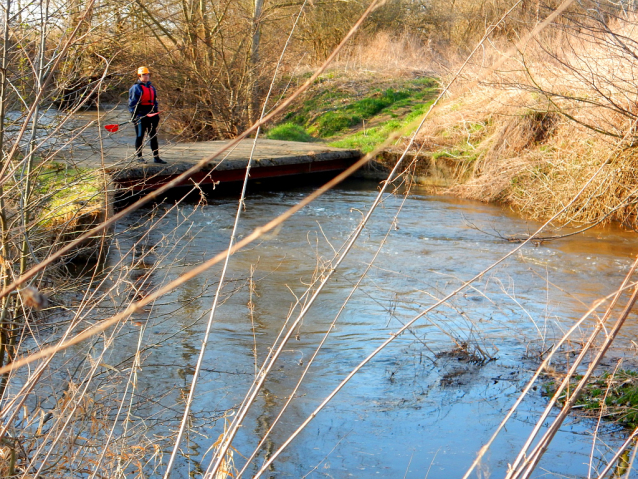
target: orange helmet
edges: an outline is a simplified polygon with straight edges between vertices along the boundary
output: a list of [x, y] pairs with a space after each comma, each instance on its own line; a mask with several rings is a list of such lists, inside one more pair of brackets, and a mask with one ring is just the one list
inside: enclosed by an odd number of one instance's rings
[[138, 76], [141, 76], [143, 74], [150, 74], [150, 73], [149, 69], [145, 66], [142, 66], [138, 68], [137, 72]]

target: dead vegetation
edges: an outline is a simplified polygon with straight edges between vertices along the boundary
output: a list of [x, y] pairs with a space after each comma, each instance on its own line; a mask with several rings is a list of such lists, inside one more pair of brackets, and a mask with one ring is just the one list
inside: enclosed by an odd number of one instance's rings
[[[521, 52], [498, 72], [491, 72], [489, 79], [476, 86], [471, 83], [474, 76], [466, 75], [471, 90], [457, 98], [453, 96], [436, 113], [419, 139], [420, 152], [430, 159], [452, 158], [459, 166], [455, 174], [456, 185], [448, 192], [468, 198], [506, 203], [533, 219], [547, 218], [559, 211], [602, 166], [602, 171], [590, 182], [581, 198], [561, 214], [559, 222], [592, 223], [616, 221], [635, 228], [638, 186], [636, 144], [636, 103], [638, 96], [635, 83], [634, 50], [638, 36], [636, 15], [629, 13], [608, 18], [603, 27], [597, 18], [573, 19], [580, 22], [578, 29], [558, 25], [552, 33]], [[477, 74], [482, 69], [475, 65]]]
[[477, 342], [470, 344], [465, 342], [461, 342], [451, 350], [438, 352], [435, 356], [437, 364], [441, 371], [440, 383], [442, 387], [457, 387], [469, 383], [475, 376], [477, 369], [496, 358], [488, 355], [483, 351]]

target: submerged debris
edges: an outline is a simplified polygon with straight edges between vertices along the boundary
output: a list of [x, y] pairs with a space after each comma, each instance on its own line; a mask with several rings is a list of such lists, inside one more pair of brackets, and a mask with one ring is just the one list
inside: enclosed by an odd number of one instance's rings
[[454, 348], [448, 351], [444, 351], [440, 352], [435, 355], [436, 359], [449, 358], [454, 358], [460, 361], [481, 365], [493, 360], [496, 358], [490, 355], [489, 355], [477, 346], [470, 347], [467, 342], [458, 342]]
[[452, 350], [439, 352], [435, 356], [443, 370], [441, 374], [440, 385], [444, 387], [451, 387], [464, 385], [471, 381], [475, 376], [476, 369], [495, 359], [484, 353], [483, 350], [477, 347], [470, 349], [467, 342], [459, 342]]

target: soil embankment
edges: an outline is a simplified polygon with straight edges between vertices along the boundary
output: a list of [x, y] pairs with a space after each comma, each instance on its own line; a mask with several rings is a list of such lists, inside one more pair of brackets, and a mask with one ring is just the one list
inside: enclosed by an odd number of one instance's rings
[[[403, 171], [410, 176], [412, 181], [422, 186], [429, 188], [432, 193], [441, 193], [452, 187], [458, 183], [458, 171], [461, 166], [455, 159], [446, 157], [438, 158], [428, 155], [424, 155], [413, 152], [407, 152], [403, 161], [404, 166]], [[385, 180], [396, 163], [403, 154], [403, 150], [396, 148], [386, 148], [368, 164], [361, 174], [366, 179]]]

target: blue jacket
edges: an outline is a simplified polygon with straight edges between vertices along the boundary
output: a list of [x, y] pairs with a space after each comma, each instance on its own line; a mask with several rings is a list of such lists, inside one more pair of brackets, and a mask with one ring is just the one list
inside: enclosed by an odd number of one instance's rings
[[128, 107], [131, 114], [138, 117], [146, 115], [149, 113], [159, 111], [157, 99], [157, 91], [150, 81], [143, 85], [149, 87], [154, 91], [154, 105], [141, 105], [140, 102], [143, 94], [142, 83], [139, 79], [135, 84], [130, 88], [129, 93]]

